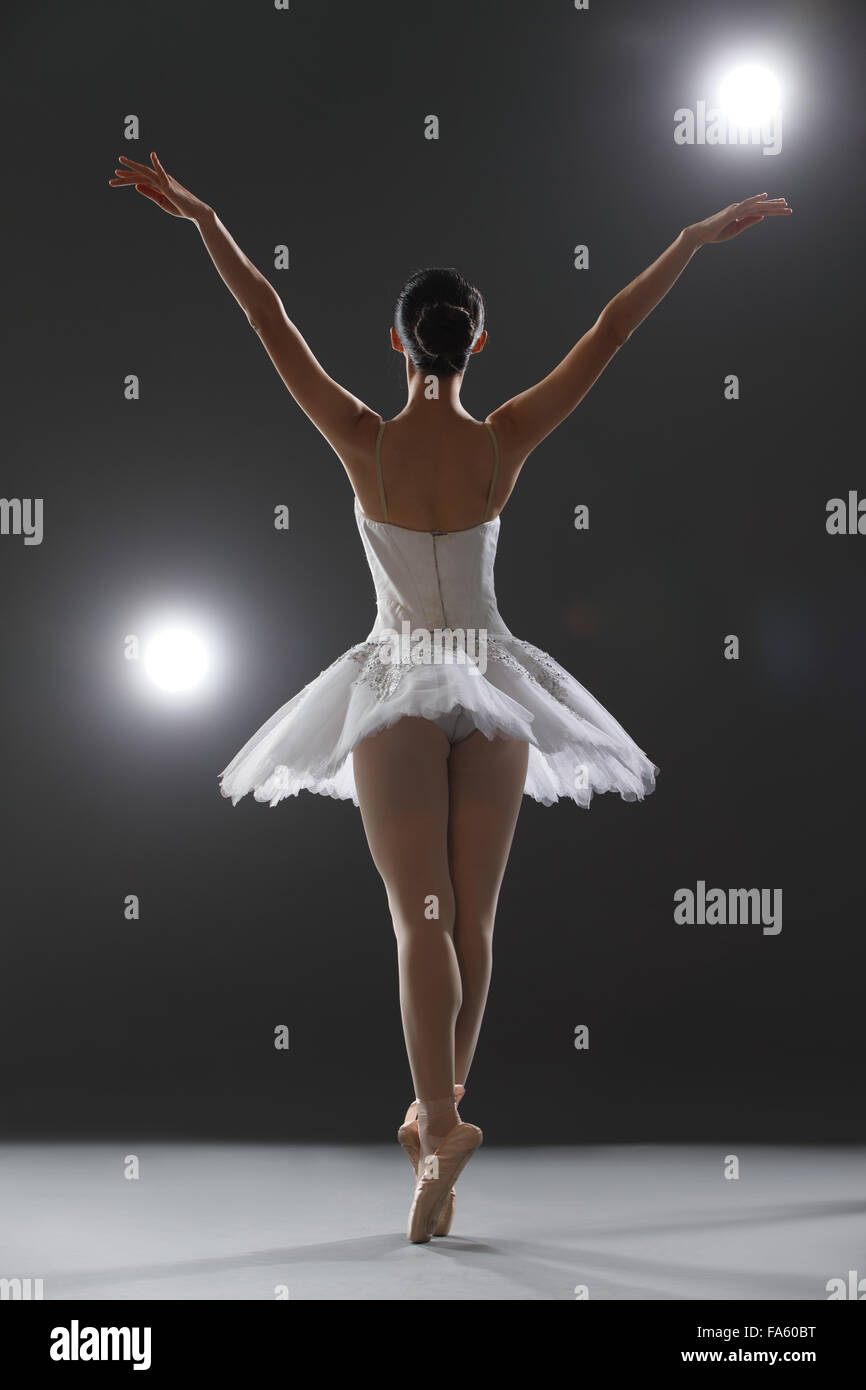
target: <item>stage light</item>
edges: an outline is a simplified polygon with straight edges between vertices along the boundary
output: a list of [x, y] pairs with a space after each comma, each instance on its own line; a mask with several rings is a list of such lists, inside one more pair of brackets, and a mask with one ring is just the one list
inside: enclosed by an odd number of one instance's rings
[[200, 684], [208, 668], [208, 653], [204, 644], [193, 631], [183, 628], [173, 628], [160, 631], [148, 643], [145, 654], [145, 668], [150, 679], [162, 689], [171, 692], [188, 691]]
[[720, 89], [720, 107], [731, 124], [740, 127], [750, 127], [760, 125], [777, 111], [780, 105], [780, 89], [778, 81], [767, 68], [754, 64], [738, 66], [723, 79]]

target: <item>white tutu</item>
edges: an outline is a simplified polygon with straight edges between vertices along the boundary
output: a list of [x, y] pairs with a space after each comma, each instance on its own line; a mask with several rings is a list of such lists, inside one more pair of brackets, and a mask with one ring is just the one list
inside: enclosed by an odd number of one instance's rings
[[[530, 748], [524, 793], [547, 806], [565, 797], [586, 808], [594, 793], [614, 791], [627, 800], [641, 800], [654, 789], [657, 768], [602, 705], [547, 653], [511, 634], [498, 612], [493, 586], [493, 570], [500, 518], [465, 531], [428, 534], [365, 518], [356, 501], [356, 517], [376, 587], [378, 610], [376, 624], [366, 640], [348, 650], [277, 711], [257, 730], [220, 775], [220, 790], [235, 803], [249, 793], [272, 806], [302, 790], [357, 802], [351, 754], [360, 741], [408, 715], [433, 719], [461, 708], [487, 738], [500, 736], [528, 741]], [[387, 634], [407, 629], [485, 632], [487, 669], [454, 660], [436, 664], [418, 659], [418, 650], [398, 661], [382, 662]]]

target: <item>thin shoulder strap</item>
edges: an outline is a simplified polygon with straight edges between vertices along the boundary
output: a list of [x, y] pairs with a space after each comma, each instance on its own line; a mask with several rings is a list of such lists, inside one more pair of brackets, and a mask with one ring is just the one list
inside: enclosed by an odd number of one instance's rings
[[485, 420], [485, 424], [490, 434], [493, 445], [494, 453], [494, 464], [487, 499], [484, 521], [488, 521], [495, 486], [499, 469], [499, 462], [500, 458], [498, 441], [494, 430], [489, 421]]
[[376, 442], [375, 456], [376, 470], [380, 499], [385, 521], [388, 522], [388, 508], [384, 489], [381, 465], [380, 450], [381, 441], [385, 426], [385, 420], [383, 419], [380, 424]]

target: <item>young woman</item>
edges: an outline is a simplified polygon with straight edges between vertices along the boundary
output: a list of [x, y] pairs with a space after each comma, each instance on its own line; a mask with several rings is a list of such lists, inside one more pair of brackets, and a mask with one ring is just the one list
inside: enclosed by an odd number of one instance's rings
[[484, 306], [480, 292], [453, 269], [435, 268], [414, 273], [400, 292], [390, 333], [392, 347], [405, 355], [407, 403], [388, 423], [326, 374], [285, 311], [277, 292], [241, 252], [215, 213], [168, 174], [153, 152], [150, 167], [121, 156], [111, 186], [132, 186], [166, 212], [195, 222], [217, 270], [244, 311], [293, 397], [336, 451], [353, 485], [356, 519], [376, 588], [378, 611], [373, 631], [285, 704], [254, 734], [221, 775], [221, 791], [235, 802], [248, 793], [272, 805], [302, 789], [356, 802], [374, 861], [384, 883], [397, 941], [402, 1019], [415, 1096], [398, 1135], [417, 1175], [406, 1234], [419, 1244], [449, 1231], [454, 1211], [453, 1184], [483, 1136], [457, 1113], [478, 1038], [490, 980], [493, 926], [498, 896], [523, 794], [548, 804], [566, 796], [587, 807], [594, 792], [612, 791], [636, 801], [652, 791], [658, 769], [605, 709], [553, 658], [510, 632], [498, 612], [492, 576], [501, 514], [528, 454], [572, 412], [622, 345], [673, 284], [699, 247], [728, 240], [767, 217], [790, 214], [786, 200], [761, 193], [684, 229], [656, 261], [608, 303], [594, 324], [550, 374], [479, 422], [465, 411], [459, 395], [469, 357], [485, 347]]

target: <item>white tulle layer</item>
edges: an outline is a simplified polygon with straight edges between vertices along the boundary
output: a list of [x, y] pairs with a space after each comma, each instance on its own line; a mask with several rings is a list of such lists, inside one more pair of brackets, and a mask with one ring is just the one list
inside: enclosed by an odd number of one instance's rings
[[524, 794], [547, 806], [566, 797], [587, 808], [594, 793], [617, 792], [624, 800], [641, 800], [653, 791], [658, 769], [598, 701], [549, 655], [510, 634], [496, 634], [497, 657], [489, 657], [484, 675], [466, 664], [412, 665], [395, 672], [394, 689], [382, 689], [388, 679], [369, 640], [347, 651], [277, 711], [255, 732], [220, 776], [220, 791], [235, 804], [249, 793], [272, 806], [302, 790], [357, 802], [351, 752], [360, 741], [409, 715], [432, 719], [461, 707], [487, 739], [500, 736], [525, 740], [531, 745]]

